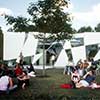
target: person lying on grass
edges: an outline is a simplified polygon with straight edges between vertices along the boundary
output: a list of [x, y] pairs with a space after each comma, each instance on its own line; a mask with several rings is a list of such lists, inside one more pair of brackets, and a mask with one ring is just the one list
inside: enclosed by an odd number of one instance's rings
[[96, 75], [95, 74], [94, 70], [92, 70], [88, 72], [84, 75], [82, 80], [81, 80], [77, 83], [76, 84], [76, 88], [87, 87], [88, 87], [94, 82], [95, 82]]

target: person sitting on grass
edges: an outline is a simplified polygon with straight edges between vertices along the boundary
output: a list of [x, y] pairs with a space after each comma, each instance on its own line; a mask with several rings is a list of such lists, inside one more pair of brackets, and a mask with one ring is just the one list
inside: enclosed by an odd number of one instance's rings
[[74, 71], [71, 75], [72, 88], [76, 88], [76, 83], [78, 83], [80, 79], [80, 76], [77, 70], [75, 68]]
[[21, 85], [22, 89], [25, 89], [26, 86], [29, 86], [29, 81], [30, 77], [28, 76], [26, 71], [23, 71], [22, 75], [21, 75], [17, 77], [18, 81], [18, 86], [20, 87]]
[[94, 82], [96, 77], [95, 74], [94, 70], [92, 70], [88, 72], [82, 77], [85, 79], [78, 81], [80, 82], [76, 83], [76, 88], [87, 87], [88, 87]]
[[32, 77], [36, 77], [36, 75], [34, 74], [36, 74], [33, 64], [32, 63], [27, 67], [28, 71], [28, 75]]
[[5, 70], [2, 74], [2, 76], [0, 78], [0, 90], [1, 92], [5, 92], [9, 93], [10, 91], [15, 89], [16, 87], [17, 89], [17, 85], [14, 85], [13, 80], [9, 75], [10, 74], [5, 72]]
[[14, 73], [16, 77], [21, 75], [23, 71], [19, 63], [17, 63], [14, 69]]

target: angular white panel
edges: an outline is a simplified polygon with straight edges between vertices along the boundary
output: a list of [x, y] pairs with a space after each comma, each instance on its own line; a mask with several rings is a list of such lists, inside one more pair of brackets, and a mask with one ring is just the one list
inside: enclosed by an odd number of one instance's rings
[[64, 49], [62, 49], [61, 53], [60, 53], [58, 58], [54, 65], [56, 67], [65, 67], [67, 65], [68, 61], [68, 57]]
[[20, 53], [20, 52], [22, 48], [25, 36], [25, 33], [16, 33], [12, 32], [8, 32], [4, 34], [4, 52], [3, 56], [4, 54], [3, 59], [5, 60], [16, 59]]
[[99, 60], [100, 58], [100, 49], [94, 58], [94, 61]]
[[34, 55], [32, 63], [33, 65], [39, 58], [40, 60], [40, 57], [44, 54], [42, 53]]
[[22, 49], [22, 52], [24, 57], [29, 56], [35, 55], [37, 47], [38, 41], [38, 40], [34, 38], [34, 36], [30, 34], [28, 34], [28, 37]]
[[85, 60], [86, 58], [86, 53], [85, 46], [81, 46], [79, 47], [75, 47], [70, 50], [72, 50], [72, 54], [74, 65], [76, 65], [79, 60], [80, 59]]

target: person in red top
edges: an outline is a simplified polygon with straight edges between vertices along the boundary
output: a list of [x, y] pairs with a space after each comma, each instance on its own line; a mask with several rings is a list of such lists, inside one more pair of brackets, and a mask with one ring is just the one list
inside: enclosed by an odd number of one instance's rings
[[14, 70], [15, 76], [23, 75], [22, 74], [23, 71], [19, 64], [17, 64]]

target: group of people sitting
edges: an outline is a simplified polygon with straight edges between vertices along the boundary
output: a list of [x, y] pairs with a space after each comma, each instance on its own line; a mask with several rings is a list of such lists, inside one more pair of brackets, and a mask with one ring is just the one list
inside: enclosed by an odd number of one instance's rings
[[[20, 88], [25, 89], [28, 85], [29, 87], [29, 82], [31, 74], [29, 73], [34, 72], [35, 73], [34, 67], [33, 67], [31, 63], [29, 67], [27, 67], [27, 70], [23, 70], [23, 69], [21, 65], [17, 63], [15, 67], [16, 68], [14, 68], [10, 70], [9, 70], [8, 66], [4, 64], [0, 64], [0, 90], [1, 92], [5, 92], [6, 90], [7, 93], [12, 90], [16, 89], [18, 87], [22, 87]], [[13, 81], [16, 80], [16, 82]]]
[[89, 60], [84, 60], [80, 59], [76, 64], [75, 66], [72, 62], [70, 62], [68, 63], [64, 70], [64, 74], [66, 74], [70, 75], [73, 71], [75, 69], [77, 69], [79, 74], [81, 75], [79, 76], [83, 76], [90, 68], [91, 66], [95, 71], [97, 69], [99, 61], [94, 61], [93, 59]]
[[93, 89], [96, 88], [100, 88], [100, 85], [97, 85], [96, 81], [96, 77], [95, 70], [91, 69], [87, 72], [86, 73], [83, 77], [80, 77], [80, 76], [77, 70], [74, 70], [72, 74], [71, 73], [71, 77], [72, 87], [75, 88], [88, 87], [89, 87]]
[[5, 92], [6, 90], [7, 94], [10, 90], [14, 90], [17, 86], [18, 85], [14, 85], [13, 78], [11, 77], [10, 72], [5, 64], [1, 64], [0, 67], [0, 92]]
[[100, 88], [100, 86], [96, 84], [95, 80], [96, 78], [96, 71], [98, 63], [99, 62], [92, 60], [94, 59], [89, 60], [91, 61], [85, 60], [83, 62], [81, 58], [77, 63], [76, 66], [72, 65], [66, 67], [67, 69], [66, 70], [68, 75], [71, 75], [71, 79], [73, 88], [89, 87], [94, 88]]

